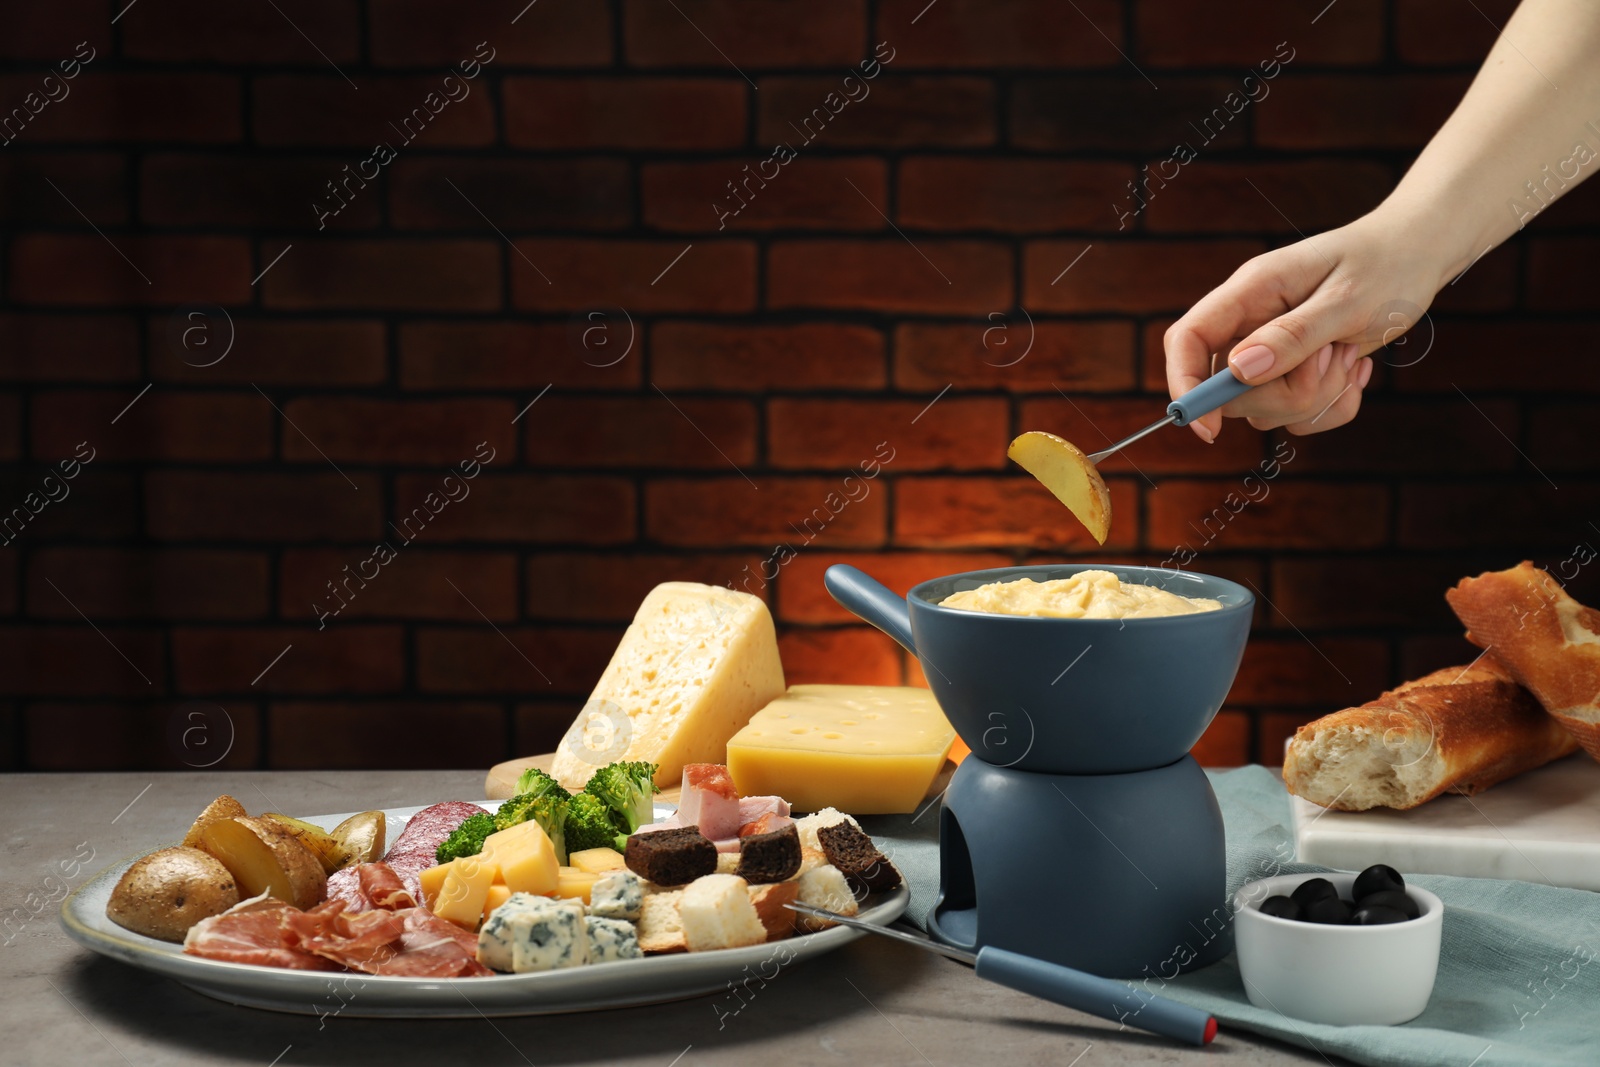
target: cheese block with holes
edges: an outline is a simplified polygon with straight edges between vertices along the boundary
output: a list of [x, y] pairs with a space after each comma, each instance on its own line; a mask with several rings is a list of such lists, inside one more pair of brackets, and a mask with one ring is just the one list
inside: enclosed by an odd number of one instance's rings
[[785, 797], [797, 811], [817, 811], [830, 807], [858, 814], [908, 813], [916, 810], [943, 766], [956, 735], [930, 692], [922, 688], [836, 685], [797, 685], [758, 712], [728, 743], [726, 762], [740, 795], [775, 795]]
[[728, 740], [762, 707], [784, 692], [784, 680], [772, 619], [763, 600], [755, 596], [723, 587], [672, 581], [656, 586], [645, 598], [587, 702], [557, 748], [551, 772], [567, 789], [580, 790], [595, 770], [617, 760], [658, 763], [657, 786], [678, 784], [685, 763], [722, 763]]

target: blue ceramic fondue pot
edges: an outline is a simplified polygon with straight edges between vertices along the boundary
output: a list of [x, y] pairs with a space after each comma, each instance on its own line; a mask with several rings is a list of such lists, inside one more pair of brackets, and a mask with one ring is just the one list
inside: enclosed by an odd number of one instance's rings
[[[825, 586], [840, 604], [893, 638], [919, 658], [931, 689], [953, 727], [978, 758], [997, 767], [1057, 774], [1110, 774], [1162, 767], [1182, 759], [1212, 721], [1231, 687], [1246, 644], [1255, 600], [1249, 589], [1223, 578], [1153, 567], [1094, 564], [1008, 567], [967, 572], [924, 581], [902, 598], [855, 567], [835, 564], [826, 571]], [[1029, 578], [1041, 583], [1093, 569], [1110, 571], [1122, 581], [1221, 602], [1220, 610], [1173, 616], [1119, 620], [1013, 616], [938, 606], [948, 595], [990, 583]]]

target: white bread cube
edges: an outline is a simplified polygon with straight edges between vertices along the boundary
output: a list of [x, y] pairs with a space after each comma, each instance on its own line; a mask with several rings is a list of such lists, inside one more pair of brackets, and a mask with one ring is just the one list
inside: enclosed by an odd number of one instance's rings
[[744, 879], [729, 874], [710, 874], [697, 879], [684, 889], [678, 908], [688, 948], [691, 952], [759, 944], [767, 939], [767, 931], [749, 897], [748, 886]]
[[[848, 917], [855, 916], [859, 910], [859, 905], [842, 872], [830, 864], [825, 864], [801, 875], [798, 881], [797, 902]], [[838, 924], [830, 921], [800, 914], [796, 924], [805, 931], [818, 931]]]
[[649, 892], [643, 899], [640, 918], [637, 925], [639, 947], [645, 953], [654, 954], [684, 951], [688, 948], [678, 906], [682, 896], [682, 890]]

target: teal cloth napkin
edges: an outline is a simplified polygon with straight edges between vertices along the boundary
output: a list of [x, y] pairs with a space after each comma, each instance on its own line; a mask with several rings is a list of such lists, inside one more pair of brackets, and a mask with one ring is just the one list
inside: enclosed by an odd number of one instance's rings
[[[1234, 956], [1166, 984], [1164, 994], [1212, 1012], [1222, 1023], [1363, 1064], [1426, 1067], [1532, 1067], [1600, 1064], [1600, 894], [1513, 881], [1420, 875], [1411, 880], [1437, 894], [1446, 905], [1438, 978], [1427, 1010], [1418, 1018], [1400, 1026], [1332, 1026], [1298, 1021], [1252, 1005], [1245, 995]], [[1223, 814], [1227, 837], [1228, 898], [1246, 882], [1279, 873], [1315, 872], [1327, 869], [1295, 862], [1288, 796], [1278, 776], [1260, 766], [1208, 773]], [[923, 929], [939, 883], [937, 807], [918, 815], [865, 817], [860, 821], [904, 874], [912, 891], [906, 920]]]

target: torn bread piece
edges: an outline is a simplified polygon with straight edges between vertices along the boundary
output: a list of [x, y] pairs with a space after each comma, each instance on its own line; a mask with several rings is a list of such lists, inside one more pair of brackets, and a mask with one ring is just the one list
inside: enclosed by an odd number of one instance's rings
[[1549, 573], [1525, 561], [1515, 567], [1466, 579], [1445, 594], [1448, 602], [1468, 631], [1468, 639], [1491, 653], [1593, 757], [1600, 760], [1600, 611], [1577, 602]]
[[1407, 810], [1446, 792], [1470, 795], [1574, 751], [1576, 744], [1490, 654], [1473, 664], [1441, 670], [1402, 685], [1361, 706], [1336, 712], [1301, 727], [1288, 746], [1282, 771], [1288, 791], [1324, 807], [1352, 811], [1383, 807]]
[[693, 952], [758, 944], [767, 940], [767, 932], [750, 897], [746, 880], [733, 875], [709, 873], [686, 886], [678, 903], [678, 910], [689, 951]]
[[[801, 875], [797, 881], [797, 902], [848, 917], [855, 916], [859, 910], [859, 903], [843, 873], [831, 865], [826, 864]], [[838, 925], [830, 920], [797, 914], [797, 927], [809, 933]]]

